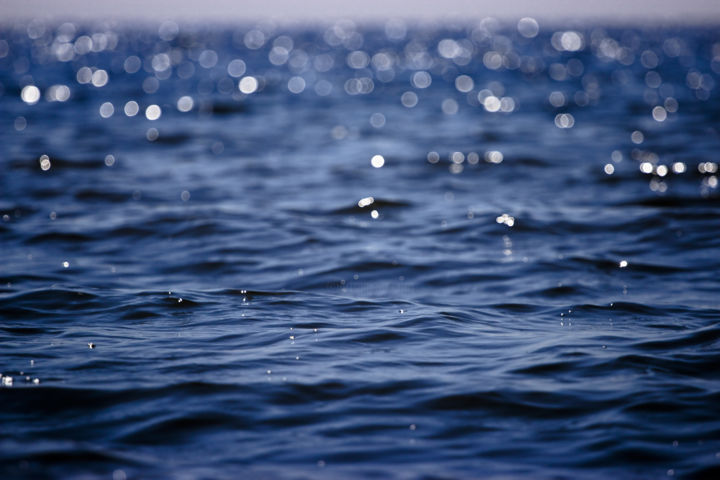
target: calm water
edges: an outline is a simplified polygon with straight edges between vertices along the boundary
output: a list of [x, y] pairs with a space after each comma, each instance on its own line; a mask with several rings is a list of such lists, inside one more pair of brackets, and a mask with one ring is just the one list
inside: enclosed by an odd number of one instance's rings
[[718, 193], [720, 38], [718, 28], [644, 29], [501, 24], [488, 20], [464, 25], [329, 25], [291, 29], [269, 24], [226, 26], [28, 23], [0, 28], [0, 373], [0, 476], [4, 478], [202, 479], [207, 478], [561, 478], [720, 478], [720, 197]]

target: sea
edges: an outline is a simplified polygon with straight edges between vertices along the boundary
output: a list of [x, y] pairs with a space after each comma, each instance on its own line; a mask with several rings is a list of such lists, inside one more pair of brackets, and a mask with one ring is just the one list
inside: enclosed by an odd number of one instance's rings
[[340, 21], [304, 24], [26, 20], [0, 26], [0, 477], [4, 479], [691, 479], [720, 479], [720, 26], [544, 22], [526, 17], [512, 22], [490, 18], [378, 22]]

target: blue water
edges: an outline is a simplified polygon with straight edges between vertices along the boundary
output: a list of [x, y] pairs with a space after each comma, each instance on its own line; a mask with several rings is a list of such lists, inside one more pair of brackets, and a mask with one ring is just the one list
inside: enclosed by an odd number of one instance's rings
[[613, 27], [499, 23], [487, 20], [467, 24], [282, 26], [276, 25], [131, 25], [26, 22], [0, 28], [0, 478], [67, 479], [524, 478], [591, 479], [720, 478], [720, 202], [717, 173], [720, 144], [720, 29]]

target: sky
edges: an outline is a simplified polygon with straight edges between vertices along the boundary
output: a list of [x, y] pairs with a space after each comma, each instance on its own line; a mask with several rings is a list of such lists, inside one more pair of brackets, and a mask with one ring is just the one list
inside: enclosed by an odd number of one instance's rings
[[161, 19], [194, 20], [223, 20], [228, 21], [270, 18], [282, 21], [294, 21], [327, 20], [337, 18], [376, 20], [391, 18], [426, 19], [441, 19], [446, 17], [479, 18], [488, 16], [515, 18], [529, 16], [545, 20], [576, 19], [596, 19], [639, 22], [720, 22], [720, 0], [493, 0], [354, 0], [142, 0], [4, 0], [0, 0], [0, 22], [20, 18], [53, 17], [60, 19], [85, 18], [112, 18], [154, 20]]

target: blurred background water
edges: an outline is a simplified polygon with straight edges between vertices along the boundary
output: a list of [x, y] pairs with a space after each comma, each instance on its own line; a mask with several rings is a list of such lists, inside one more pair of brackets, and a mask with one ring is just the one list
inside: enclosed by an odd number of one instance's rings
[[0, 476], [7, 478], [340, 478], [711, 478], [720, 476], [720, 258], [720, 206], [718, 192], [720, 37], [717, 27], [541, 26], [532, 17], [505, 23], [491, 20], [418, 24], [397, 21], [288, 27], [270, 22], [243, 25], [78, 23], [31, 20], [0, 29], [0, 373]]

